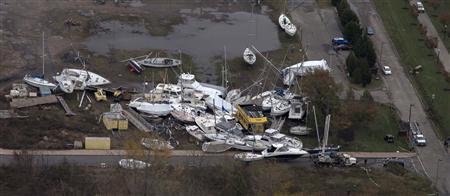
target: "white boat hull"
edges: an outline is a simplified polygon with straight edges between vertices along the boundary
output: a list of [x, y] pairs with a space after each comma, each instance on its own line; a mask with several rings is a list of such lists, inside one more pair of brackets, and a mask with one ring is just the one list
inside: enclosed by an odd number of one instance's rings
[[137, 61], [137, 63], [143, 66], [150, 67], [159, 68], [163, 68], [179, 66], [182, 64], [182, 61], [177, 59], [163, 58], [147, 58], [149, 59], [145, 59]]
[[38, 77], [34, 77], [27, 75], [25, 75], [25, 77], [23, 79], [26, 83], [30, 85], [39, 88], [43, 88], [41, 87], [52, 89], [50, 90], [54, 90], [57, 86], [57, 85], [48, 81]]
[[248, 48], [247, 47], [244, 51], [243, 56], [244, 61], [248, 64], [253, 65], [256, 61], [256, 55]]

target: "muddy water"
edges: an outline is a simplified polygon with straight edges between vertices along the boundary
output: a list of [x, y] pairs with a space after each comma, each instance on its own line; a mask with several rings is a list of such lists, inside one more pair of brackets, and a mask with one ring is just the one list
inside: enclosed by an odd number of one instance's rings
[[211, 63], [213, 59], [224, 55], [224, 45], [227, 49], [227, 58], [231, 58], [241, 56], [245, 48], [252, 44], [256, 46], [260, 51], [267, 51], [278, 49], [281, 45], [278, 38], [278, 28], [262, 10], [262, 13], [236, 12], [228, 13], [220, 12], [210, 9], [207, 16], [194, 14], [195, 10], [184, 9], [179, 12], [184, 18], [184, 23], [173, 26], [173, 31], [166, 36], [154, 36], [150, 35], [142, 24], [130, 24], [117, 21], [105, 21], [100, 23], [101, 27], [107, 30], [91, 36], [83, 43], [88, 49], [99, 54], [107, 55], [111, 48], [132, 50], [159, 49], [174, 51], [182, 50], [182, 52], [192, 56], [194, 61], [200, 68], [202, 75], [211, 76], [215, 74], [215, 67]]

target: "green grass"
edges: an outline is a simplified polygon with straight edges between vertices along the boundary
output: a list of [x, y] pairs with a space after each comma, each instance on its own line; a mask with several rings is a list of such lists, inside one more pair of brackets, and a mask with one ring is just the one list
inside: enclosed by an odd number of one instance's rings
[[[440, 68], [436, 64], [436, 58], [433, 51], [425, 46], [424, 40], [424, 36], [419, 32], [417, 19], [410, 14], [407, 1], [385, 1], [379, 0], [374, 2], [388, 32], [401, 58], [401, 62], [407, 71], [417, 65], [422, 65], [423, 69], [419, 75], [413, 76], [415, 84], [429, 108], [432, 119], [437, 123], [441, 136], [445, 137], [450, 135], [450, 92], [443, 90], [449, 87], [449, 82], [446, 81], [444, 75], [440, 72]], [[435, 100], [432, 100], [432, 94], [435, 94]]]
[[[408, 151], [408, 145], [405, 137], [397, 137], [397, 134], [400, 129], [398, 115], [390, 107], [376, 103], [376, 113], [374, 118], [366, 124], [361, 124], [354, 126], [351, 130], [354, 135], [353, 141], [345, 141], [340, 135], [339, 131], [330, 129], [329, 144], [341, 145], [343, 151], [355, 151], [378, 152]], [[305, 137], [300, 137], [305, 147], [317, 147], [317, 139], [316, 134], [311, 134]], [[395, 143], [393, 144], [386, 143], [383, 138], [387, 134], [391, 134], [395, 136]], [[314, 125], [312, 124], [307, 127], [314, 127]], [[323, 133], [321, 130], [320, 132], [321, 136]], [[288, 130], [284, 130], [282, 131], [288, 132]], [[321, 122], [318, 122], [320, 127]]]
[[435, 8], [433, 8], [431, 4], [427, 1], [424, 1], [424, 5], [429, 16], [432, 22], [439, 34], [444, 43], [444, 44], [449, 51], [450, 49], [450, 34], [448, 34], [450, 30], [450, 24], [447, 25], [447, 30], [447, 35], [445, 35], [445, 30], [444, 26], [439, 20], [439, 15], [443, 14], [444, 13], [450, 13], [450, 0], [440, 0], [440, 4]]

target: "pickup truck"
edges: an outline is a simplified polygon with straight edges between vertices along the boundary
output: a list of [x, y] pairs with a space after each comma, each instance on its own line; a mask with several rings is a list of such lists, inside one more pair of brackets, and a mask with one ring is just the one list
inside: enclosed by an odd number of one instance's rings
[[417, 146], [426, 146], [426, 140], [423, 134], [416, 134], [418, 135], [414, 135], [414, 142], [415, 142]]

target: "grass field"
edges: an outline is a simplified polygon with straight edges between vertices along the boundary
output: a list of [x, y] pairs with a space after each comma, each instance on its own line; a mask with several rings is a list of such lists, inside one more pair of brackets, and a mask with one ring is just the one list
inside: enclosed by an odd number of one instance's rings
[[450, 0], [440, 0], [438, 5], [435, 9], [428, 1], [424, 1], [424, 5], [429, 16], [433, 24], [438, 32], [440, 37], [443, 41], [447, 49], [450, 49], [450, 35], [448, 32], [450, 32], [450, 24], [447, 25], [447, 34], [446, 36], [444, 25], [439, 21], [439, 16], [442, 14], [446, 13], [450, 13]]
[[[344, 140], [342, 132], [336, 130], [330, 129], [329, 144], [341, 145], [343, 151], [356, 151], [379, 152], [408, 151], [408, 146], [406, 138], [396, 136], [400, 128], [398, 115], [388, 106], [378, 104], [376, 105], [377, 111], [375, 116], [372, 120], [365, 124], [357, 125], [350, 130], [353, 136], [352, 141]], [[311, 134], [305, 137], [300, 137], [305, 147], [311, 148], [317, 146], [317, 139], [316, 134]], [[387, 134], [391, 134], [395, 136], [395, 143], [393, 144], [386, 143], [383, 138]], [[287, 129], [282, 131], [288, 132], [288, 128], [284, 127]], [[308, 127], [314, 127], [314, 125], [308, 125]], [[323, 134], [321, 130], [319, 134]], [[322, 121], [317, 123], [323, 123]]]
[[[417, 65], [422, 65], [423, 69], [419, 74], [413, 77], [416, 85], [420, 92], [422, 97], [429, 107], [431, 118], [438, 124], [440, 136], [445, 137], [450, 135], [450, 92], [444, 90], [449, 88], [449, 83], [441, 73], [436, 63], [436, 58], [433, 51], [425, 46], [424, 40], [424, 36], [420, 34], [417, 19], [410, 14], [407, 1], [397, 1], [374, 1], [378, 11], [391, 38], [394, 43], [401, 58], [401, 62], [405, 67], [407, 71]], [[435, 99], [431, 99], [434, 93]]]
[[86, 167], [64, 163], [57, 165], [51, 165], [43, 167], [34, 167], [22, 156], [15, 159], [21, 158], [25, 161], [17, 161], [9, 166], [0, 166], [0, 173], [1, 195], [32, 195], [38, 192], [44, 195], [89, 195], [88, 193], [95, 195], [244, 195], [380, 195], [425, 195], [433, 193], [429, 181], [425, 178], [401, 168], [372, 168], [367, 172], [360, 168], [318, 168], [304, 167], [293, 164], [286, 164], [268, 161], [243, 164], [236, 161], [232, 161], [225, 164], [189, 166], [185, 165], [172, 166], [167, 164], [165, 159], [161, 159], [152, 161], [152, 166], [144, 170], [127, 170], [114, 167], [101, 169], [93, 167]]

